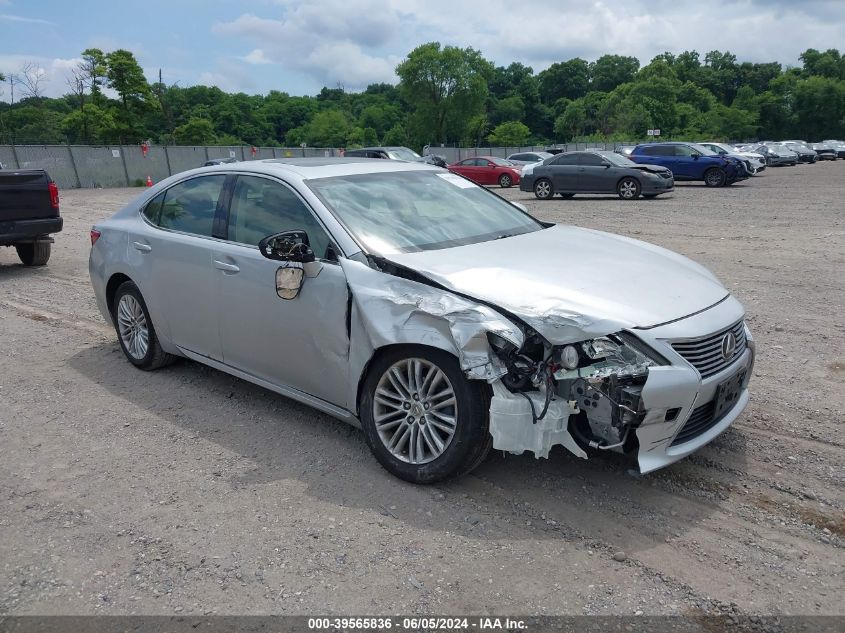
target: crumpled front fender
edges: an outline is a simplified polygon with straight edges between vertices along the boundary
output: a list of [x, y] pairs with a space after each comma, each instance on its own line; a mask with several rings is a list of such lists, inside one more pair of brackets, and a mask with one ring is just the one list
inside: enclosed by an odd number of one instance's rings
[[461, 368], [469, 378], [493, 382], [506, 373], [507, 369], [491, 349], [487, 337], [488, 332], [497, 334], [520, 348], [524, 342], [523, 333], [514, 323], [486, 305], [476, 303], [431, 286], [378, 271], [362, 263], [346, 259], [340, 259], [350, 290], [351, 298], [349, 363], [350, 367], [349, 402], [357, 402], [359, 381], [367, 364], [377, 350], [388, 345], [405, 344], [425, 345], [448, 351], [457, 357]]

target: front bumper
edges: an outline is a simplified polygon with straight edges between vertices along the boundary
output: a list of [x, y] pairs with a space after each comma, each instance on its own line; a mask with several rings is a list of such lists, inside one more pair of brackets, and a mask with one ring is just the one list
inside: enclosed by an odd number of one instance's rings
[[0, 221], [0, 245], [7, 245], [34, 240], [51, 234], [61, 232], [63, 225], [63, 219], [59, 217], [25, 220]]
[[641, 194], [645, 195], [655, 195], [674, 191], [674, 177], [665, 178], [661, 177], [659, 179], [653, 178], [641, 178], [642, 186]]
[[[674, 350], [670, 341], [689, 337], [691, 332], [697, 334], [717, 331], [742, 318], [742, 308], [737, 301], [731, 297], [709, 310], [674, 323], [649, 330], [635, 332], [639, 337], [670, 361], [670, 365], [652, 368], [642, 391], [642, 400], [646, 415], [636, 432], [640, 472], [645, 473], [664, 467], [689, 455], [712, 441], [735, 421], [745, 409], [749, 399], [747, 386], [753, 371], [755, 344], [746, 326], [747, 348], [740, 356], [719, 372], [702, 379], [698, 371]], [[718, 416], [708, 414], [708, 406], [715, 401], [718, 386], [745, 372], [737, 399], [731, 407]], [[696, 426], [684, 430], [687, 423]], [[680, 409], [673, 418], [672, 410]]]

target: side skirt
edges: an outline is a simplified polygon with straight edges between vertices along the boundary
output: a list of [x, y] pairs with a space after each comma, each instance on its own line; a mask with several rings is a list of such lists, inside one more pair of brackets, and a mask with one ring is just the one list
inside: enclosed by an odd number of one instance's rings
[[281, 395], [303, 403], [360, 429], [361, 424], [357, 417], [345, 409], [339, 407], [316, 397], [291, 387], [277, 385], [243, 371], [237, 369], [226, 364], [182, 348], [178, 348], [185, 357], [252, 383]]

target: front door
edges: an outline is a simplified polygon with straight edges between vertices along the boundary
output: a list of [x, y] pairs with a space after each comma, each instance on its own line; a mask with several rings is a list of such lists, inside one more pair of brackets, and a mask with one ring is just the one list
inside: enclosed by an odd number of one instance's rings
[[598, 155], [590, 153], [582, 153], [580, 158], [578, 185], [579, 191], [590, 192], [600, 192], [613, 191], [612, 177], [610, 173], [614, 168], [604, 159]]
[[[277, 385], [292, 387], [342, 407], [346, 406], [349, 341], [347, 331], [348, 290], [345, 276], [334, 255], [337, 251], [325, 230], [302, 199], [287, 185], [269, 178], [243, 175], [235, 182], [228, 219], [228, 241], [217, 243], [213, 255], [218, 293], [220, 333], [224, 363]], [[276, 272], [283, 263], [263, 258], [256, 245], [264, 237], [287, 230], [305, 230], [309, 237], [310, 245], [322, 267], [317, 277], [306, 278], [298, 296], [293, 299], [281, 299], [276, 292]]]

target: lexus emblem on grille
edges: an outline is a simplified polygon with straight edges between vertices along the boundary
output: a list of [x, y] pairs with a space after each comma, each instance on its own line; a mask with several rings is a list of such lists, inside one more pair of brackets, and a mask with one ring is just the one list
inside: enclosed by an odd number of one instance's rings
[[731, 332], [726, 333], [721, 342], [721, 351], [723, 359], [728, 360], [733, 356], [736, 349], [736, 336]]

